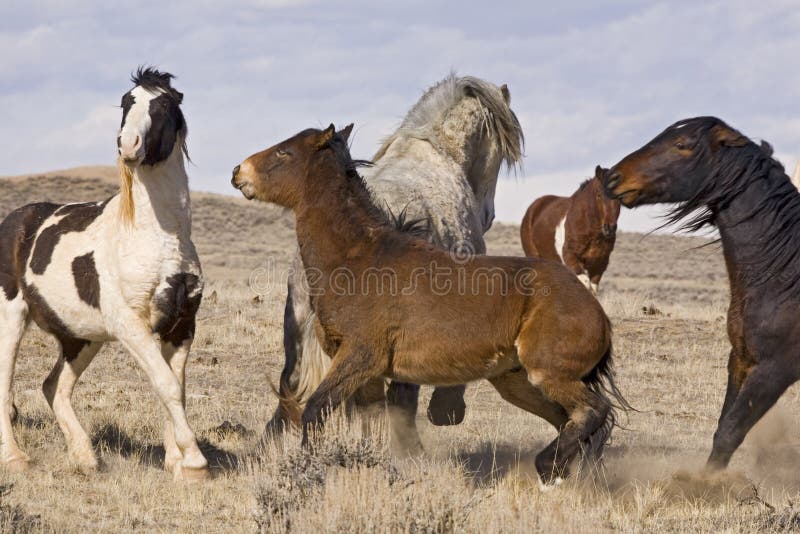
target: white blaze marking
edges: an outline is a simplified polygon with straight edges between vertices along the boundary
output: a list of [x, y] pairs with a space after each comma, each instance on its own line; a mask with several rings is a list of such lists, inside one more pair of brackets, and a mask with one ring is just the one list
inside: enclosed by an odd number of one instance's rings
[[565, 228], [566, 214], [561, 220], [557, 226], [555, 230], [555, 246], [558, 256], [563, 264], [563, 249], [565, 242]]
[[134, 146], [137, 135], [141, 142], [140, 150], [142, 150], [145, 142], [145, 137], [152, 123], [149, 111], [150, 107], [150, 101], [163, 93], [160, 91], [154, 93], [150, 92], [137, 85], [130, 93], [134, 97], [135, 101], [127, 113], [124, 124], [120, 133], [120, 142], [123, 153], [130, 150]]

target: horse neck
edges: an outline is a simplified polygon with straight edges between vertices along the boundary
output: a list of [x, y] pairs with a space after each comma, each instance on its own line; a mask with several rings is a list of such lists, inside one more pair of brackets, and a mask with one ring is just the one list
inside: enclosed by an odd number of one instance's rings
[[139, 232], [153, 231], [189, 237], [191, 232], [191, 208], [188, 181], [182, 150], [177, 142], [176, 146], [168, 159], [155, 165], [139, 165], [133, 173], [132, 190], [134, 209], [134, 217], [132, 229]]
[[589, 223], [594, 220], [599, 220], [600, 216], [591, 191], [590, 185], [586, 185], [574, 193], [569, 199], [565, 224], [568, 230], [571, 235], [581, 234], [600, 233], [600, 227]]
[[295, 209], [297, 236], [304, 267], [318, 269], [324, 273], [329, 273], [356, 258], [368, 255], [370, 247], [376, 242], [381, 230], [386, 227], [386, 222], [372, 203], [366, 188], [353, 177], [349, 177], [342, 168], [333, 173], [329, 168], [320, 167], [310, 169], [307, 191]]
[[[777, 266], [769, 264], [771, 257], [767, 251], [792, 251], [798, 248], [796, 234], [800, 229], [800, 195], [782, 170], [773, 165], [766, 178], [754, 180], [725, 204], [723, 208], [714, 211], [714, 223], [719, 230], [724, 254], [732, 285], [735, 289], [741, 283], [747, 284], [764, 277], [766, 269], [772, 269]], [[765, 202], [765, 200], [776, 195], [774, 180], [786, 181], [781, 202]], [[788, 269], [795, 268], [790, 265], [781, 267]]]

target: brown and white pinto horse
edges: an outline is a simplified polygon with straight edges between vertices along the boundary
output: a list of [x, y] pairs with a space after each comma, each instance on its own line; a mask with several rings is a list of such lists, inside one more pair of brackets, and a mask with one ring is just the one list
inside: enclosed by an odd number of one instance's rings
[[310, 129], [250, 157], [234, 169], [232, 182], [245, 196], [293, 209], [296, 219], [296, 232], [304, 265], [316, 274], [309, 278], [311, 301], [318, 318], [316, 334], [327, 353], [333, 355], [330, 370], [308, 401], [302, 415], [304, 443], [308, 444], [309, 431], [322, 424], [327, 410], [336, 407], [366, 383], [380, 377], [416, 384], [451, 385], [487, 378], [504, 399], [549, 421], [560, 433], [536, 458], [536, 468], [544, 484], [554, 484], [566, 473], [568, 463], [585, 447], [598, 455], [613, 427], [614, 415], [609, 392], [625, 405], [613, 384], [610, 323], [598, 301], [559, 263], [528, 258], [476, 256], [461, 258], [414, 235], [397, 230], [374, 203], [349, 154], [345, 138], [331, 126], [325, 131]]
[[617, 224], [620, 211], [620, 201], [609, 198], [604, 194], [601, 181], [605, 170], [598, 165], [595, 170], [595, 177], [582, 183], [577, 191], [570, 197], [548, 195], [536, 199], [528, 209], [522, 221], [520, 230], [523, 250], [527, 256], [555, 260], [563, 263], [596, 295], [600, 280], [608, 265], [610, 256], [615, 244]]
[[171, 74], [141, 68], [132, 79], [134, 87], [121, 98], [122, 120], [117, 141], [122, 182], [121, 193], [101, 202], [59, 205], [47, 202], [28, 204], [10, 213], [0, 225], [0, 455], [0, 464], [16, 472], [27, 468], [30, 457], [17, 446], [12, 427], [14, 412], [12, 382], [19, 344], [31, 319], [60, 343], [60, 355], [41, 388], [66, 439], [70, 461], [81, 469], [95, 469], [98, 463], [92, 443], [75, 414], [70, 401], [74, 386], [105, 342], [118, 340], [145, 372], [165, 408], [165, 466], [178, 479], [197, 479], [207, 475], [207, 464], [185, 416], [184, 371], [195, 330], [195, 315], [200, 303], [203, 285], [199, 260], [191, 239], [191, 212], [188, 183], [184, 162], [187, 127], [180, 107], [183, 95], [171, 86]]

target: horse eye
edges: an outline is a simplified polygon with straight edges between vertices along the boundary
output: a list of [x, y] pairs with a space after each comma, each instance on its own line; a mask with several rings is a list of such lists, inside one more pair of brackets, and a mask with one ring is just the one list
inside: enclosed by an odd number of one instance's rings
[[679, 141], [675, 143], [675, 147], [680, 150], [683, 150], [687, 148], [687, 146], [683, 143]]
[[278, 149], [276, 153], [278, 157], [285, 157], [289, 155], [289, 152], [286, 151], [282, 149]]

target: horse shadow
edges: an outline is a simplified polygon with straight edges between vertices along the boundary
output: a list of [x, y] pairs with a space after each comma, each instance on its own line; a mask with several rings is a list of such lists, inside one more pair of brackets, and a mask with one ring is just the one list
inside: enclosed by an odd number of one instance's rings
[[[110, 451], [116, 452], [125, 458], [137, 457], [141, 465], [163, 469], [165, 457], [165, 448], [161, 445], [153, 445], [136, 440], [114, 424], [106, 424], [95, 431], [92, 440], [93, 447], [98, 451], [104, 448]], [[222, 449], [203, 439], [198, 439], [198, 445], [201, 451], [206, 458], [212, 474], [229, 472], [237, 470], [243, 463], [243, 458], [233, 452]]]
[[510, 444], [500, 444], [488, 442], [484, 442], [471, 452], [462, 452], [455, 454], [453, 458], [461, 465], [476, 487], [486, 487], [494, 485], [499, 480], [513, 474], [526, 478], [536, 479], [537, 474], [534, 462], [536, 454], [543, 448], [544, 444], [538, 447], [534, 445], [527, 449], [521, 449]]

